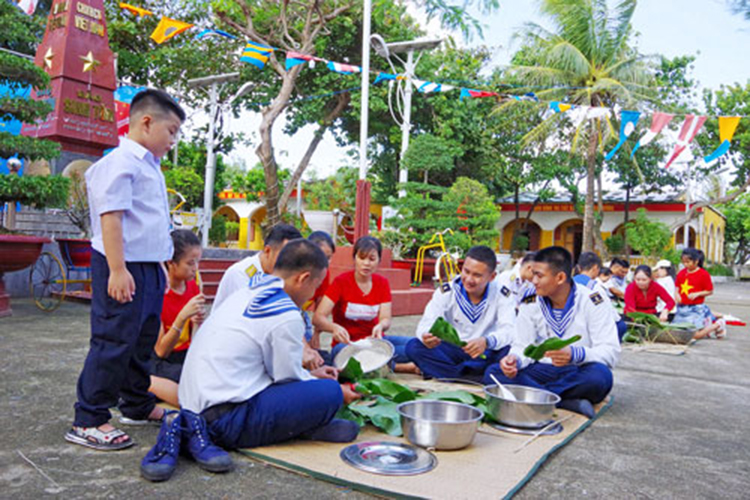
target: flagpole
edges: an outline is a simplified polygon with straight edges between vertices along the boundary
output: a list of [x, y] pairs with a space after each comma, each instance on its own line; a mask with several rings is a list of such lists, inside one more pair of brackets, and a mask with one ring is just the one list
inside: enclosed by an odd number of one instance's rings
[[357, 184], [357, 192], [355, 214], [355, 240], [369, 233], [370, 185], [366, 180], [367, 172], [367, 150], [369, 107], [369, 82], [370, 60], [371, 12], [371, 0], [364, 0], [363, 5], [362, 63], [361, 74], [361, 103], [360, 136], [359, 154], [360, 158], [359, 173], [359, 180]]

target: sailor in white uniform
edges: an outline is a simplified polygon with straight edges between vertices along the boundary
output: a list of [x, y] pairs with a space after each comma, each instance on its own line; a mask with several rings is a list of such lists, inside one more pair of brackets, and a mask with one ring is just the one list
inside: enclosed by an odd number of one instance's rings
[[318, 246], [306, 240], [299, 239], [291, 242], [280, 252], [273, 273], [232, 294], [202, 326], [187, 354], [179, 389], [179, 400], [182, 408], [201, 415], [207, 422], [211, 436], [216, 444], [229, 449], [269, 445], [297, 437], [338, 442], [352, 441], [358, 434], [357, 423], [333, 418], [341, 406], [356, 398], [356, 393], [336, 381], [337, 369], [325, 367], [309, 372], [302, 367], [303, 341], [305, 327], [301, 307], [311, 297], [326, 275], [327, 259]]
[[[492, 384], [491, 373], [504, 383], [525, 385], [549, 390], [563, 398], [559, 406], [592, 417], [594, 413], [593, 405], [603, 400], [611, 389], [613, 381], [612, 370], [618, 360], [620, 349], [616, 327], [604, 298], [600, 293], [574, 283], [571, 278], [572, 260], [570, 253], [562, 247], [550, 247], [538, 252], [534, 260], [534, 284], [538, 294], [523, 300], [516, 322], [516, 329], [510, 352], [498, 365], [489, 368], [483, 383]], [[524, 356], [524, 349], [531, 344], [539, 344], [550, 338], [569, 339], [577, 334], [582, 338], [571, 345], [558, 350], [550, 351], [538, 362]]]
[[220, 282], [213, 302], [212, 311], [216, 310], [230, 295], [238, 290], [247, 288], [264, 275], [271, 274], [280, 251], [291, 240], [297, 239], [302, 237], [301, 233], [291, 225], [285, 224], [280, 224], [273, 227], [264, 240], [264, 250], [237, 262], [226, 270]]
[[[460, 276], [436, 290], [417, 327], [416, 337], [406, 345], [406, 353], [422, 372], [425, 377], [438, 378], [481, 380], [487, 368], [498, 364], [499, 360], [507, 353], [514, 329], [515, 313], [515, 303], [509, 288], [504, 286], [500, 287], [495, 281], [496, 256], [491, 248], [484, 246], [477, 246], [469, 249]], [[457, 330], [460, 340], [467, 343], [463, 348], [440, 340], [429, 332], [435, 321], [440, 316]]]
[[535, 289], [531, 280], [533, 275], [532, 270], [532, 265], [535, 252], [528, 252], [523, 257], [511, 270], [505, 271], [499, 274], [495, 280], [501, 288], [504, 286], [510, 290], [515, 302], [516, 310], [518, 310], [522, 300], [530, 295], [535, 294]]

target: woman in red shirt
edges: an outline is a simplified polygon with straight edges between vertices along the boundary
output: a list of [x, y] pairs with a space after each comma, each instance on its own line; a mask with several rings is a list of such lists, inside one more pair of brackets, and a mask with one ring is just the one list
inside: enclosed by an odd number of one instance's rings
[[201, 243], [197, 236], [189, 230], [174, 230], [172, 234], [174, 250], [172, 259], [166, 263], [169, 287], [165, 294], [161, 316], [161, 327], [154, 349], [154, 363], [152, 368], [150, 392], [160, 399], [179, 408], [178, 395], [178, 385], [183, 365], [192, 336], [204, 318], [205, 299], [195, 281], [202, 252]]
[[331, 352], [331, 361], [346, 344], [370, 337], [387, 339], [395, 346], [395, 371], [413, 371], [417, 368], [409, 359], [405, 352], [406, 343], [411, 339], [407, 337], [395, 336], [386, 336], [385, 332], [391, 327], [392, 307], [390, 285], [386, 278], [376, 273], [382, 254], [382, 246], [379, 240], [370, 236], [364, 236], [357, 240], [353, 249], [355, 269], [337, 276], [329, 286], [315, 311], [313, 323], [317, 330], [331, 332], [333, 336], [333, 348]]
[[666, 305], [659, 315], [660, 321], [665, 322], [668, 320], [669, 311], [675, 306], [675, 301], [663, 287], [652, 279], [652, 271], [650, 267], [646, 265], [641, 265], [636, 268], [634, 275], [634, 281], [627, 286], [625, 293], [625, 304], [624, 311], [626, 314], [630, 312], [641, 312], [655, 315], [657, 312], [657, 299], [660, 298]]

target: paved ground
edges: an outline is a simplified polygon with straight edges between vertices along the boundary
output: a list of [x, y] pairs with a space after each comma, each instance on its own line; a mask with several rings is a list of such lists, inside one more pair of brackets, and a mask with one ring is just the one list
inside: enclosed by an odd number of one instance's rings
[[[560, 498], [748, 498], [750, 487], [750, 433], [746, 432], [750, 405], [750, 384], [747, 359], [750, 354], [750, 329], [731, 328], [727, 341], [701, 341], [684, 356], [677, 357], [648, 353], [625, 352], [616, 373], [614, 408], [548, 462], [517, 498], [555, 497]], [[154, 485], [139, 479], [138, 463], [156, 437], [156, 427], [130, 431], [139, 444], [127, 451], [105, 454], [67, 444], [62, 437], [71, 421], [76, 379], [87, 350], [88, 307], [70, 303], [48, 316], [40, 312], [27, 299], [14, 300], [14, 317], [0, 319], [0, 498], [160, 498], [348, 498], [358, 498], [364, 495], [270, 467], [235, 454], [237, 470], [223, 477], [208, 474], [184, 460], [171, 482]], [[720, 284], [711, 302], [713, 308], [750, 320], [750, 284]], [[416, 317], [396, 319], [395, 330], [412, 331]], [[41, 472], [24, 460], [21, 453], [34, 463]]]

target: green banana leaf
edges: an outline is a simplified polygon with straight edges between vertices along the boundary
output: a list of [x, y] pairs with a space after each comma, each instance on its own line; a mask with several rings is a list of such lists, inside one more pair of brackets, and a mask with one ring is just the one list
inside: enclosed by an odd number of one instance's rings
[[400, 416], [396, 410], [398, 403], [389, 400], [381, 396], [377, 396], [374, 404], [367, 404], [370, 402], [353, 402], [347, 407], [353, 414], [362, 418], [376, 427], [390, 435], [397, 437], [402, 435], [402, 430], [400, 420]]
[[526, 347], [524, 351], [524, 356], [538, 361], [542, 359], [547, 351], [552, 351], [559, 350], [581, 339], [580, 335], [576, 335], [566, 340], [562, 340], [558, 338], [549, 338], [540, 344], [539, 345], [531, 344]]
[[361, 364], [359, 361], [352, 357], [348, 361], [344, 369], [340, 372], [338, 377], [339, 381], [347, 382], [357, 382], [363, 377], [364, 373], [362, 369]]
[[455, 328], [442, 317], [438, 317], [433, 324], [429, 332], [443, 341], [463, 348], [467, 343], [461, 340]]
[[397, 403], [400, 403], [417, 399], [417, 393], [409, 388], [387, 379], [379, 378], [381, 379], [360, 380], [356, 387], [356, 391], [368, 396], [381, 396]]

